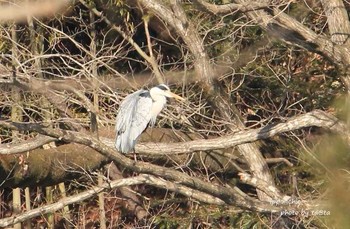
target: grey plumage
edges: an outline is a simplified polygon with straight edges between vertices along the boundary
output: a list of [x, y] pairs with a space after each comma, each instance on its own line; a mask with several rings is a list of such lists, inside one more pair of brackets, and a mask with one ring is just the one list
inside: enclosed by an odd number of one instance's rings
[[116, 123], [116, 139], [115, 146], [117, 150], [123, 153], [129, 153], [134, 149], [136, 142], [138, 138], [147, 127], [148, 124], [154, 125], [156, 120], [157, 115], [159, 114], [164, 107], [166, 103], [166, 97], [172, 97], [183, 100], [181, 97], [174, 94], [170, 92], [169, 88], [166, 85], [162, 84], [157, 86], [150, 89], [149, 91], [145, 90], [139, 90], [125, 97], [125, 98], [121, 104], [118, 113]]

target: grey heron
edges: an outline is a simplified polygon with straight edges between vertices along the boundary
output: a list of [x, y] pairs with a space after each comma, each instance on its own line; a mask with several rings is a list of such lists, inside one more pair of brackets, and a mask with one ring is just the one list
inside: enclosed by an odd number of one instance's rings
[[130, 152], [134, 150], [135, 145], [138, 138], [147, 127], [148, 125], [153, 126], [155, 122], [158, 115], [164, 107], [166, 103], [166, 97], [173, 98], [180, 100], [184, 100], [185, 99], [175, 94], [170, 91], [169, 87], [164, 84], [159, 85], [154, 87], [149, 90], [145, 90], [141, 89], [125, 97], [121, 104], [117, 115], [116, 126], [116, 137], [115, 146], [118, 151], [125, 154]]

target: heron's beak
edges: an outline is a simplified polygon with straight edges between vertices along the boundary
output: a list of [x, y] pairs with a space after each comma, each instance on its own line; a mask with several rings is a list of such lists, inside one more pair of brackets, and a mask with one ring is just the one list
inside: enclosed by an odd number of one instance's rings
[[180, 96], [169, 91], [167, 92], [166, 93], [170, 96], [168, 97], [174, 98], [181, 101], [185, 101], [185, 99]]

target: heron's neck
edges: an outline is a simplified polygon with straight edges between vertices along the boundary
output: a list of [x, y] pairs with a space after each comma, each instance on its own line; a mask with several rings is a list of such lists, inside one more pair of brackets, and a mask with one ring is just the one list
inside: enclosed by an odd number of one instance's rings
[[164, 95], [160, 95], [156, 93], [152, 93], [152, 91], [150, 92], [151, 98], [154, 100], [152, 101], [159, 102], [166, 102], [166, 97]]
[[164, 107], [166, 103], [166, 98], [163, 96], [156, 96], [152, 97], [153, 101], [155, 102], [153, 102], [151, 114], [152, 114], [151, 120], [151, 124], [154, 125], [156, 118], [161, 111]]
[[152, 96], [153, 102], [154, 100], [153, 104], [153, 108], [156, 109], [153, 111], [158, 111], [154, 113], [158, 115], [162, 109], [163, 109], [165, 104], [166, 104], [166, 97], [161, 95], [154, 95], [156, 96]]
[[160, 94], [159, 90], [160, 89], [156, 90], [158, 88], [153, 88], [149, 91], [150, 93], [150, 95], [153, 101], [156, 102], [162, 103], [166, 103], [166, 99], [164, 95]]

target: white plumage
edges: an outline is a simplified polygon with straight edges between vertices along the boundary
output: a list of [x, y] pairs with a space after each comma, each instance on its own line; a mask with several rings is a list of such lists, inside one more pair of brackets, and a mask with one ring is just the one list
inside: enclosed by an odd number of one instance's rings
[[159, 85], [148, 90], [139, 90], [125, 97], [125, 98], [121, 104], [117, 115], [116, 126], [116, 139], [115, 146], [117, 150], [123, 153], [127, 153], [131, 152], [134, 148], [137, 140], [141, 133], [146, 129], [148, 124], [154, 126], [155, 122], [158, 115], [164, 107], [166, 103], [166, 97], [173, 97], [177, 99], [184, 100], [183, 98], [171, 92], [169, 88], [163, 84]]

